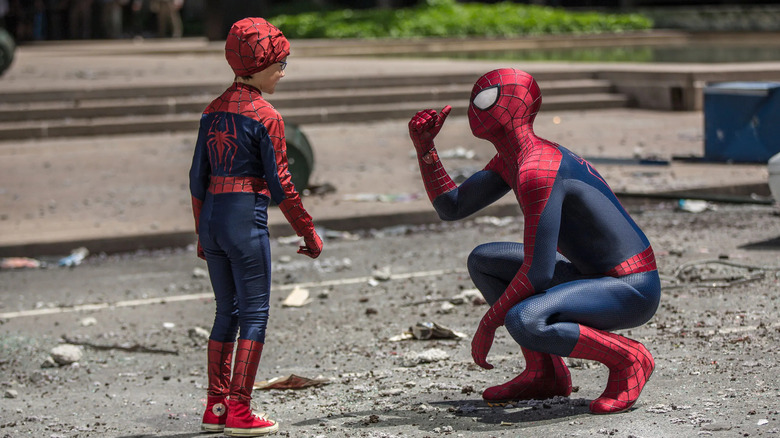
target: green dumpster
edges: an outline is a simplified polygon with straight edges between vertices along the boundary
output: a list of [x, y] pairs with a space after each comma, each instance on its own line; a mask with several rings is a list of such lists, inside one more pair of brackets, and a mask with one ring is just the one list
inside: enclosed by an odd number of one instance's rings
[[10, 66], [13, 60], [16, 45], [13, 38], [4, 28], [0, 28], [0, 75], [2, 75]]
[[309, 187], [309, 180], [314, 167], [314, 155], [310, 144], [307, 138], [297, 125], [291, 124], [285, 124], [285, 136], [286, 140], [288, 161], [293, 183], [299, 194]]

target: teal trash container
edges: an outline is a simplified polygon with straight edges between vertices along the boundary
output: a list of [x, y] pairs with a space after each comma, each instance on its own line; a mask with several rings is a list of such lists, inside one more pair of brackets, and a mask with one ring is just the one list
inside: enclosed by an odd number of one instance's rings
[[297, 191], [301, 193], [309, 187], [309, 180], [314, 168], [314, 156], [312, 148], [307, 138], [297, 125], [291, 124], [285, 124], [285, 136], [287, 148], [287, 155], [292, 181]]
[[16, 45], [12, 36], [4, 28], [0, 27], [0, 76], [9, 68], [13, 61]]
[[726, 82], [707, 86], [704, 90], [704, 101], [705, 145], [704, 158], [708, 161], [720, 161], [754, 163], [765, 163], [774, 155], [780, 152], [780, 82]]

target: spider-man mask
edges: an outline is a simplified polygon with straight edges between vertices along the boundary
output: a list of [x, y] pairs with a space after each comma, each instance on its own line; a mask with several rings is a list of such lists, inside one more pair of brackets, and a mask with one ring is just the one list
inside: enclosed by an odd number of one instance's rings
[[290, 54], [290, 46], [289, 42], [279, 29], [264, 19], [257, 17], [248, 17], [234, 23], [229, 32], [225, 46], [225, 55], [228, 63], [237, 76], [249, 76], [264, 69], [273, 64], [282, 60]]
[[521, 131], [530, 130], [536, 115], [541, 105], [541, 92], [534, 78], [529, 74], [523, 71], [514, 69], [499, 69], [487, 73], [477, 80], [472, 90], [468, 114], [471, 130], [475, 136], [493, 142], [498, 148], [499, 144], [505, 145], [507, 139], [517, 138]]

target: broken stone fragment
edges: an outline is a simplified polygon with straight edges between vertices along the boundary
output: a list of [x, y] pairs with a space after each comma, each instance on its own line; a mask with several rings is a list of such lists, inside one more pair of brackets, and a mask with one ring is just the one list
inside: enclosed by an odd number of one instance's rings
[[81, 348], [75, 345], [67, 344], [63, 344], [55, 347], [51, 350], [50, 354], [52, 358], [58, 365], [63, 366], [72, 364], [79, 361], [82, 357], [83, 353]]

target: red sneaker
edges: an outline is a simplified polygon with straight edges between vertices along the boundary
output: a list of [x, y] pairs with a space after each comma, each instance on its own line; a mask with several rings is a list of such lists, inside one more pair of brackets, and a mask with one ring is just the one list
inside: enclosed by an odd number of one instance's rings
[[207, 402], [206, 409], [203, 415], [203, 418], [201, 426], [201, 431], [211, 433], [222, 432], [225, 426], [227, 415], [227, 411], [226, 398], [223, 396], [207, 396]]
[[249, 401], [244, 401], [227, 399], [228, 413], [227, 418], [223, 433], [228, 436], [247, 437], [252, 437], [266, 435], [278, 432], [278, 423], [265, 417], [265, 413], [257, 413], [251, 410]]

